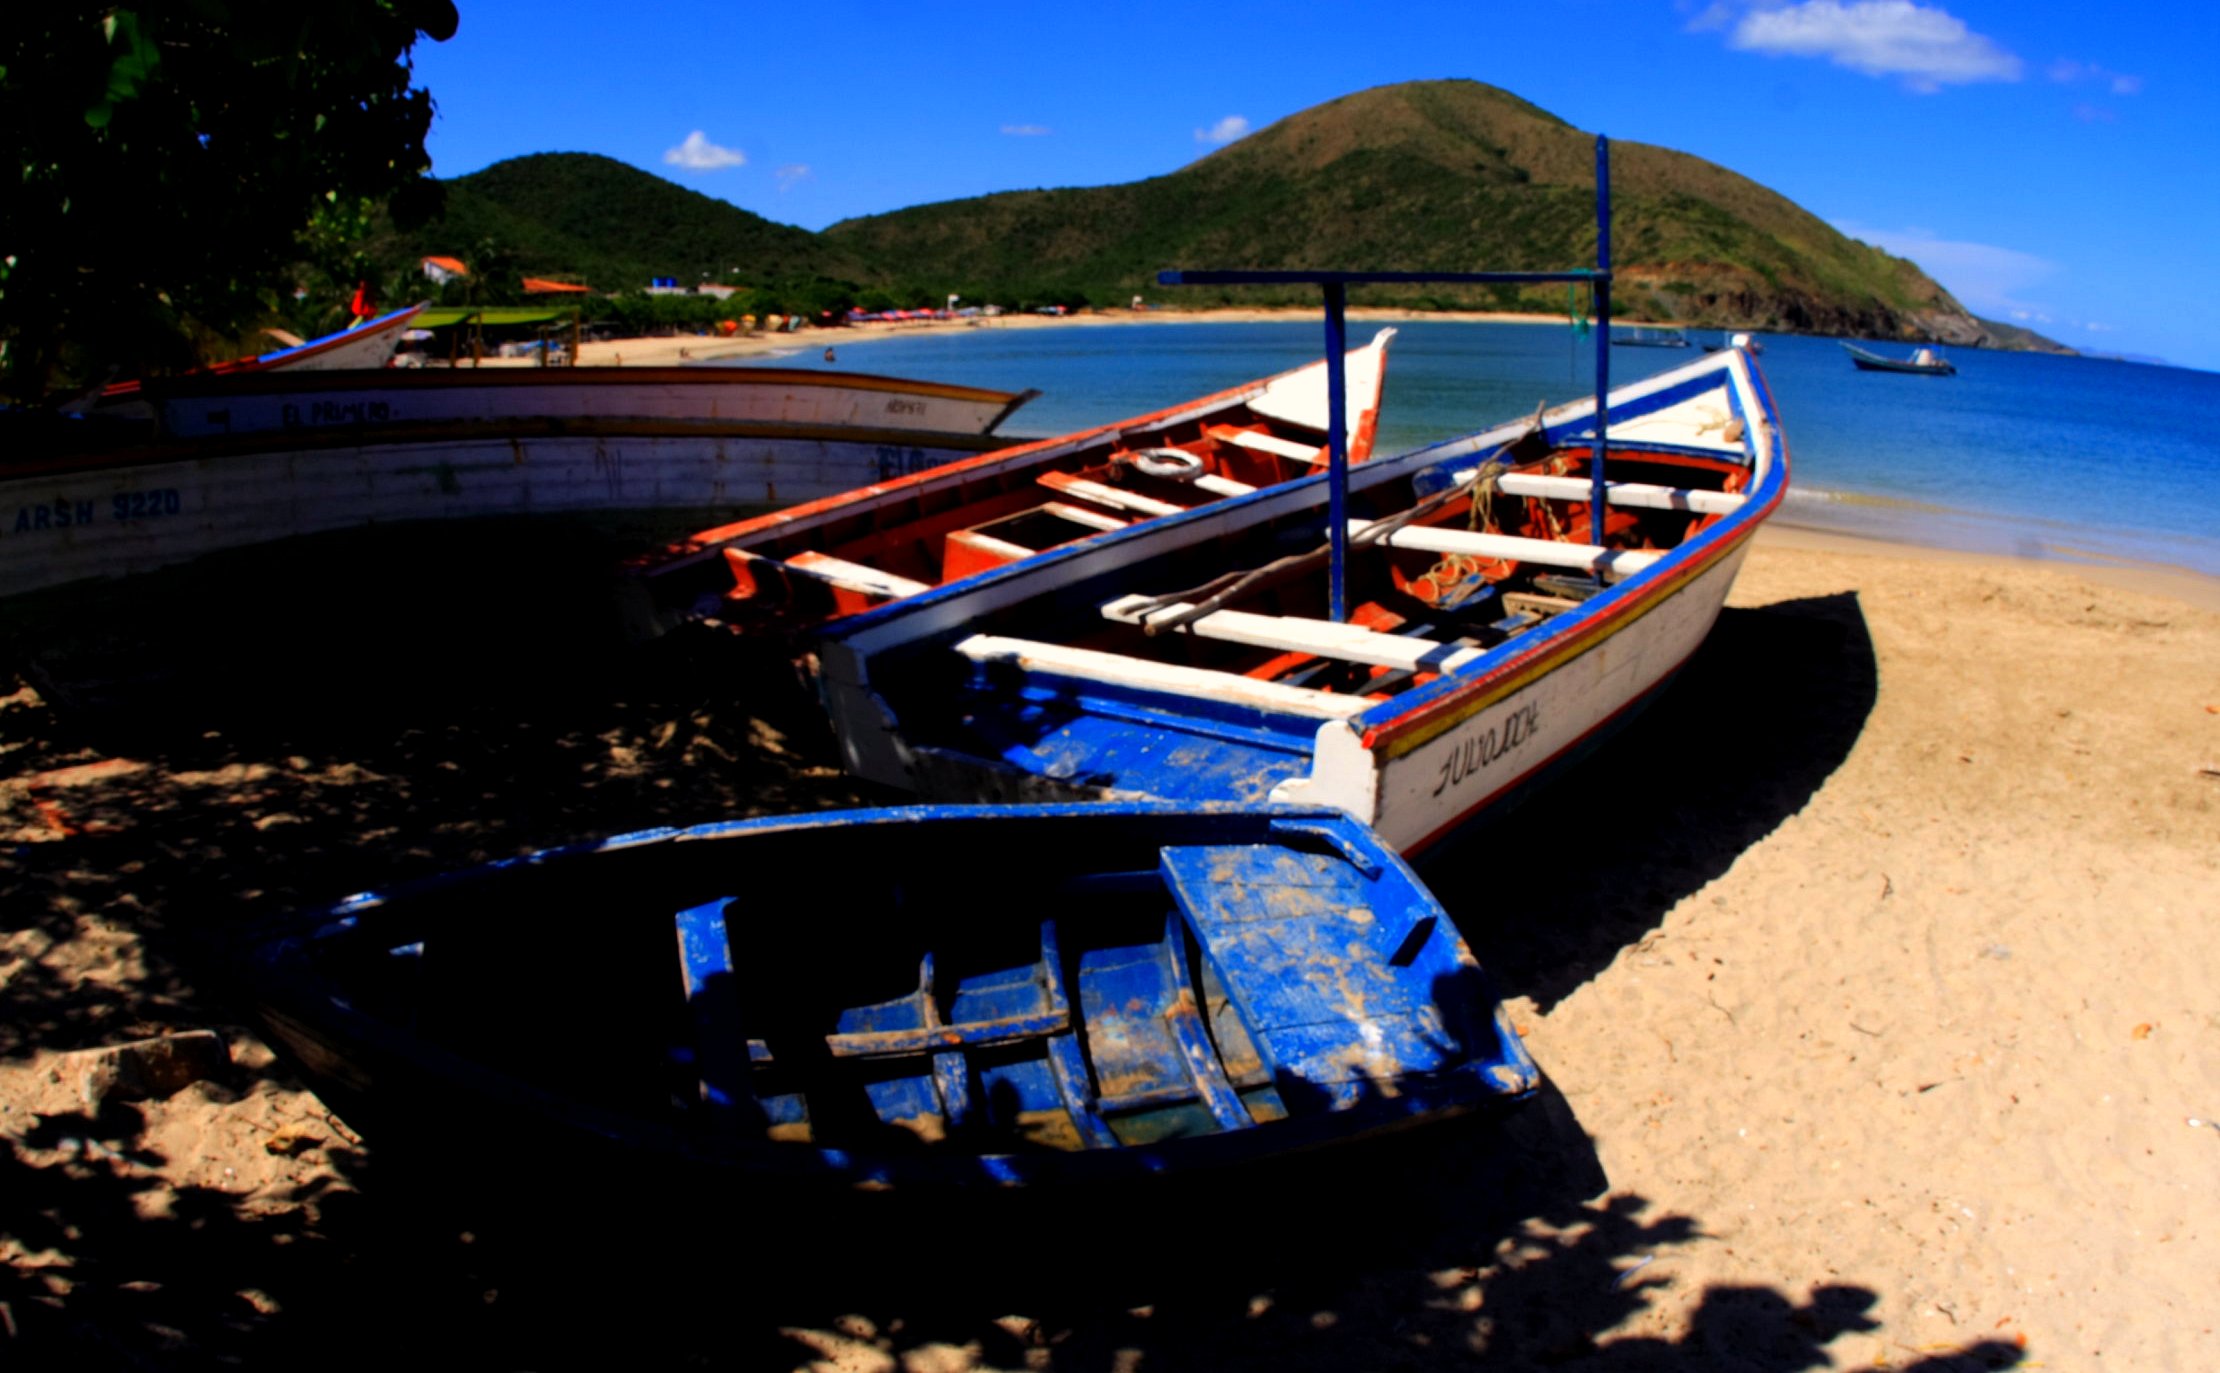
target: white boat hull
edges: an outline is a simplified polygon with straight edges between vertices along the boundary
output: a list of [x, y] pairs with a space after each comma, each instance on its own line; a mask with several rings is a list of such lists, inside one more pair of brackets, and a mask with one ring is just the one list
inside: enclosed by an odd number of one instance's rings
[[854, 439], [791, 434], [689, 433], [676, 426], [668, 433], [530, 435], [499, 432], [407, 442], [341, 442], [312, 447], [290, 445], [173, 456], [0, 480], [0, 596], [89, 578], [145, 572], [229, 548], [373, 524], [495, 515], [656, 508], [735, 509], [810, 500], [953, 460], [989, 446], [985, 439], [939, 446], [930, 439], [889, 433]]
[[1361, 720], [1328, 722], [1320, 727], [1311, 775], [1281, 784], [1272, 799], [1332, 805], [1364, 819], [1402, 853], [1416, 853], [1602, 735], [1685, 664], [1710, 633], [1747, 551], [1746, 542], [1652, 605], [1638, 618], [1585, 647], [1576, 645], [1500, 682], [1475, 681], [1454, 711], [1463, 717], [1426, 741], [1400, 741], [1403, 751], [1365, 748]]
[[1029, 395], [802, 369], [691, 367], [686, 368], [432, 369], [340, 373], [296, 370], [176, 378], [144, 385], [135, 396], [104, 409], [126, 418], [154, 418], [167, 438], [184, 440], [278, 433], [298, 434], [405, 429], [409, 426], [465, 424], [525, 425], [581, 420], [774, 425], [972, 436], [988, 433]]

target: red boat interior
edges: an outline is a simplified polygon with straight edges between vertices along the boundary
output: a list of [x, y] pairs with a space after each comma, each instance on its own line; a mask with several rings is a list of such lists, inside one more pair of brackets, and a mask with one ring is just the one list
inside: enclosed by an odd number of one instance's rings
[[[1145, 585], [1122, 579], [1138, 593], [1091, 606], [1084, 586], [1062, 601], [1036, 600], [977, 630], [1002, 642], [977, 654], [1006, 652], [1012, 642], [1040, 669], [1119, 680], [1130, 667], [1133, 685], [1223, 697], [1237, 679], [1378, 700], [1425, 683], [1588, 599], [1720, 519], [1739, 502], [1749, 471], [1735, 462], [1687, 454], [1613, 448], [1609, 462], [1614, 491], [1600, 538], [1593, 533], [1587, 488], [1592, 450], [1584, 446], [1513, 455], [1513, 464], [1466, 491], [1396, 509], [1356, 497], [1351, 506], [1379, 537], [1351, 537], [1347, 622], [1330, 619], [1327, 562], [1315, 511], [1243, 537], [1238, 550], [1212, 544], [1150, 569]], [[1268, 699], [1301, 709], [1304, 697], [1282, 693]], [[1348, 713], [1315, 699], [1316, 714]]]
[[[724, 550], [732, 581], [719, 616], [725, 624], [745, 628], [778, 621], [809, 623], [848, 614], [1091, 536], [1307, 475], [1325, 464], [1324, 437], [1238, 409], [1108, 439], [1102, 444], [1015, 465], [988, 459], [956, 482], [912, 480], [878, 489], [862, 500], [844, 497]], [[1353, 461], [1370, 455], [1373, 435], [1369, 423], [1349, 441]]]

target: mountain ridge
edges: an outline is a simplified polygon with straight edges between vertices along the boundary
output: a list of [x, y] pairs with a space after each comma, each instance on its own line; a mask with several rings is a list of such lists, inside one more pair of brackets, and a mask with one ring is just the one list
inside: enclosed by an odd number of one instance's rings
[[[779, 223], [592, 153], [534, 154], [449, 181], [445, 221], [385, 243], [387, 250], [468, 254], [477, 243], [499, 244], [526, 273], [579, 275], [602, 290], [643, 287], [649, 275], [711, 280], [810, 277], [935, 301], [951, 289], [972, 300], [1081, 300], [1104, 305], [1153, 291], [1161, 267], [1341, 268], [1456, 271], [1565, 269], [1594, 261], [1593, 136], [1508, 91], [1462, 80], [1402, 83], [1352, 93], [1296, 113], [1162, 176], [1108, 186], [1006, 191], [846, 219], [818, 233]], [[1976, 317], [1913, 263], [1852, 239], [1766, 186], [1690, 154], [1633, 141], [1612, 142], [1614, 314], [1669, 323], [2070, 351], [2038, 336]], [[1356, 304], [1563, 311], [1561, 288], [1368, 288], [1351, 295]], [[1293, 303], [1308, 291], [1183, 290], [1181, 303]]]

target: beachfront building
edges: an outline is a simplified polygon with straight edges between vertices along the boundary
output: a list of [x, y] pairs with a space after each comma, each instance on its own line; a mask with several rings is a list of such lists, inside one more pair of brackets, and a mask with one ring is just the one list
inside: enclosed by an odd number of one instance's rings
[[527, 276], [520, 279], [521, 290], [528, 295], [567, 295], [590, 294], [592, 288], [586, 285]]
[[435, 283], [443, 284], [466, 277], [470, 274], [465, 264], [459, 259], [449, 256], [424, 256], [419, 263], [423, 275]]

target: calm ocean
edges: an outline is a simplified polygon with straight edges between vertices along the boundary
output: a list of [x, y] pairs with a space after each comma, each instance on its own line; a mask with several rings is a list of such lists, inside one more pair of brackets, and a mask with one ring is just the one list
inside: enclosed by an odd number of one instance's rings
[[[1946, 351], [1960, 371], [1949, 378], [1859, 372], [1833, 340], [1760, 334], [1762, 367], [1788, 432], [1795, 484], [1781, 518], [1801, 524], [1972, 550], [2054, 557], [2126, 558], [2220, 575], [2220, 374], [2094, 359], [1960, 349]], [[887, 374], [1042, 393], [1007, 426], [1013, 437], [1049, 435], [1136, 414], [1300, 364], [1319, 355], [1324, 330], [1312, 322], [1139, 324], [1123, 327], [1003, 330], [988, 323], [962, 334], [840, 342], [838, 367]], [[1563, 326], [1417, 320], [1402, 323], [1390, 356], [1380, 451], [1393, 452], [1470, 432], [1592, 390], [1594, 348]], [[1610, 361], [1614, 384], [1681, 364], [1691, 350], [1614, 347]], [[780, 361], [822, 366], [819, 343]], [[1351, 344], [1369, 338], [1376, 324], [1351, 322]], [[1910, 346], [1874, 344], [1878, 351], [1903, 355]]]

